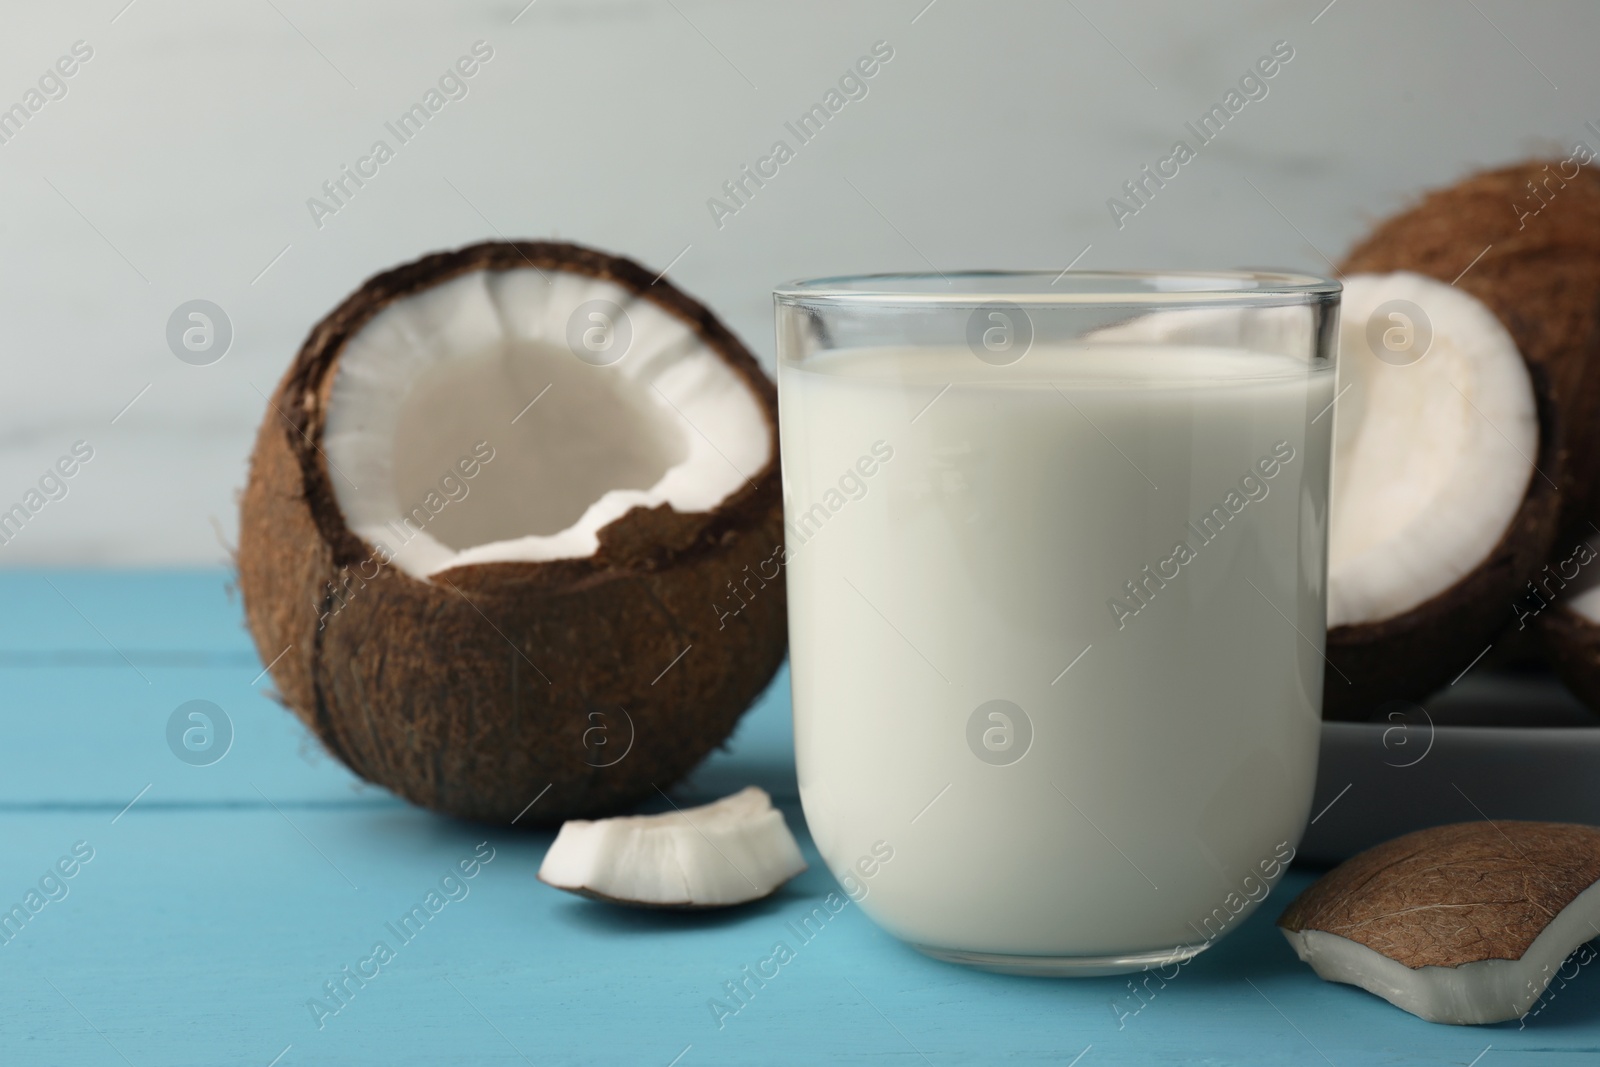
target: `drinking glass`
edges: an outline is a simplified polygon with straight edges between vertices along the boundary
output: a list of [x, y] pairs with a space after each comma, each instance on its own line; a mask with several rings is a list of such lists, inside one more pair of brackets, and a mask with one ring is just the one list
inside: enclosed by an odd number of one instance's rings
[[1305, 824], [1315, 779], [1323, 682], [1329, 478], [1339, 284], [1285, 272], [912, 274], [830, 278], [793, 283], [775, 292], [795, 741], [801, 801], [818, 850], [851, 897], [886, 930], [937, 958], [1026, 975], [1106, 974], [1183, 962], [1238, 926], [1285, 870]]

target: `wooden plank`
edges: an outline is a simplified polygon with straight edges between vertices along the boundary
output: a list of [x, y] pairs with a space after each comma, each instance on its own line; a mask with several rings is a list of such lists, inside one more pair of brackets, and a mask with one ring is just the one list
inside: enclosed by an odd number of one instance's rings
[[[264, 795], [281, 804], [376, 803], [390, 794], [360, 781], [322, 748], [293, 714], [252, 686], [250, 667], [170, 668], [104, 664], [67, 670], [36, 667], [0, 667], [0, 693], [6, 693], [5, 742], [0, 748], [0, 809], [122, 805], [143, 789], [146, 806], [259, 803]], [[745, 718], [730, 748], [718, 750], [679, 789], [681, 796], [697, 804], [757, 783], [781, 801], [796, 801], [786, 670]], [[171, 719], [193, 700], [207, 701], [222, 713], [202, 709], [208, 720], [189, 720], [187, 711], [178, 715], [198, 749], [185, 762], [172, 747], [168, 732]], [[228, 729], [233, 736], [224, 756], [210, 763], [217, 746]]]
[[[80, 662], [124, 663], [124, 655], [138, 663], [174, 662], [174, 654], [186, 654], [191, 664], [201, 655], [213, 657], [208, 662], [226, 662], [246, 666], [255, 661], [252, 642], [244, 626], [242, 606], [236, 594], [228, 591], [231, 573], [219, 568], [186, 570], [115, 570], [65, 569], [0, 570], [0, 666], [50, 661], [47, 654], [78, 653]], [[72, 666], [73, 660], [62, 657], [57, 665]]]
[[[814, 850], [795, 799], [786, 676], [759, 702], [727, 750], [715, 754], [677, 793], [690, 803], [758, 781], [779, 797], [813, 867], [769, 901], [725, 913], [689, 916], [619, 910], [554, 891], [534, 879], [550, 833], [482, 827], [430, 815], [356, 784], [335, 762], [302, 756], [303, 732], [289, 715], [250, 689], [248, 666], [148, 667], [149, 683], [121, 663], [74, 669], [37, 663], [0, 669], [6, 739], [0, 752], [0, 913], [25, 897], [78, 841], [94, 853], [69, 879], [43, 886], [57, 896], [0, 939], [0, 1064], [28, 1064], [337, 1064], [537, 1063], [772, 1064], [1255, 1064], [1388, 1062], [1499, 1065], [1592, 1059], [1600, 1039], [1595, 977], [1582, 971], [1528, 1025], [1473, 1029], [1427, 1025], [1358, 990], [1323, 983], [1297, 961], [1270, 922], [1311, 875], [1296, 870], [1257, 914], [1163, 985], [1156, 978], [1136, 992], [1126, 977], [1052, 982], [991, 975], [930, 961], [892, 939], [842, 896]], [[136, 633], [141, 617], [163, 638], [205, 644], [184, 619], [227, 615], [215, 574], [209, 593], [176, 578], [171, 600], [196, 609], [151, 608], [161, 583], [85, 576], [73, 586], [120, 633]], [[224, 703], [236, 726], [235, 748], [209, 768], [185, 765], [167, 748], [163, 721], [177, 703], [198, 696]], [[394, 957], [334, 1001], [323, 986], [369, 959], [381, 939]], [[783, 941], [795, 955], [762, 985], [748, 983], [737, 1000], [727, 990]], [[469, 880], [442, 881], [484, 841], [495, 857]], [[429, 916], [408, 939], [390, 929], [418, 903]], [[813, 934], [795, 932], [820, 907]], [[427, 892], [448, 901], [429, 914]]]
[[[667, 1063], [691, 1046], [679, 1064], [952, 1063], [1066, 1063], [1092, 1044], [1083, 1064], [1179, 1062], [1249, 1064], [1392, 1062], [1466, 1065], [1492, 1042], [1497, 1063], [1518, 1063], [1517, 1049], [1577, 1050], [1595, 1045], [1594, 977], [1584, 974], [1525, 1030], [1450, 1028], [1423, 1023], [1358, 990], [1322, 983], [1297, 961], [1270, 923], [1284, 894], [1164, 985], [1136, 997], [1125, 978], [1048, 981], [989, 975], [928, 960], [890, 938], [850, 904], [802, 939], [795, 926], [837, 888], [805, 840], [812, 868], [770, 902], [722, 914], [691, 916], [624, 911], [553, 891], [533, 878], [550, 834], [481, 829], [402, 808], [377, 811], [145, 810], [136, 807], [112, 825], [110, 812], [0, 815], [9, 848], [0, 863], [0, 903], [19, 898], [80, 839], [95, 849], [62, 900], [50, 903], [0, 950], [0, 988], [10, 1009], [0, 1027], [0, 1054], [7, 1062], [116, 1063], [108, 1043], [134, 1064], [268, 1063], [291, 1044], [281, 1064], [486, 1062]], [[486, 840], [494, 858], [473, 877], [405, 942], [393, 925]], [[323, 987], [366, 959], [381, 940], [395, 957], [335, 1002]], [[726, 991], [782, 941], [795, 955], [771, 977], [736, 1000]], [[1293, 892], [1309, 879], [1296, 873], [1283, 888]], [[713, 1000], [737, 1011], [719, 1018]]]
[[[0, 805], [10, 808], [124, 804], [147, 787], [142, 803], [154, 806], [173, 804], [260, 802], [263, 793], [282, 803], [345, 801], [371, 792], [316, 744], [292, 714], [248, 684], [261, 667], [166, 668], [146, 665], [137, 672], [120, 663], [67, 669], [0, 667], [0, 692], [6, 693], [6, 742], [0, 778]], [[169, 744], [168, 726], [175, 714], [189, 734], [186, 763]], [[197, 699], [210, 703], [220, 714], [202, 708], [207, 720], [193, 720], [181, 709]]]

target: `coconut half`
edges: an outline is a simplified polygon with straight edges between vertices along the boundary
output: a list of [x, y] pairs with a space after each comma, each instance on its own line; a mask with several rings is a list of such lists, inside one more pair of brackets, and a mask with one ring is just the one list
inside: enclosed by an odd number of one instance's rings
[[[382, 309], [342, 348], [322, 436], [336, 500], [352, 532], [375, 546], [389, 546], [395, 565], [420, 579], [480, 563], [587, 558], [599, 550], [599, 531], [635, 508], [669, 507], [679, 513], [711, 512], [772, 460], [767, 414], [746, 378], [697, 334], [690, 323], [609, 279], [523, 268], [470, 271]], [[462, 457], [479, 459], [476, 480], [468, 484], [457, 467]], [[451, 476], [463, 484], [458, 502], [438, 483]]]
[[[1480, 654], [1506, 622], [1505, 606], [1545, 555], [1556, 527], [1556, 486], [1535, 473], [1535, 459], [1542, 455], [1539, 406], [1532, 377], [1510, 333], [1484, 304], [1458, 289], [1413, 272], [1346, 275], [1339, 317], [1337, 399], [1332, 412], [1307, 411], [1307, 419], [1334, 419], [1334, 460], [1330, 507], [1327, 654], [1335, 669], [1325, 673], [1324, 715], [1365, 720], [1383, 701], [1420, 698], [1448, 682]], [[1308, 307], [1259, 308], [1250, 314], [1206, 308], [1155, 312], [1093, 332], [1096, 340], [1221, 345], [1288, 353], [1308, 353], [1318, 325]]]
[[1325, 714], [1331, 718], [1365, 718], [1384, 700], [1421, 698], [1456, 676], [1483, 652], [1506, 622], [1506, 606], [1545, 556], [1557, 529], [1557, 486], [1535, 468], [1541, 449], [1539, 406], [1531, 375], [1511, 335], [1484, 304], [1458, 289], [1415, 273], [1347, 276], [1342, 306], [1329, 545], [1328, 656], [1336, 668], [1325, 683]]
[[564, 823], [540, 866], [538, 878], [551, 886], [598, 900], [649, 908], [701, 909], [736, 905], [769, 896], [807, 866], [781, 812], [762, 789], [752, 786], [708, 805], [647, 816], [627, 816], [594, 821], [574, 820]]
[[1472, 175], [1454, 185], [1430, 192], [1411, 208], [1386, 220], [1351, 251], [1342, 267], [1347, 273], [1413, 271], [1453, 286], [1479, 299], [1509, 331], [1532, 373], [1549, 453], [1538, 458], [1539, 470], [1561, 488], [1561, 526], [1558, 548], [1592, 533], [1589, 523], [1600, 510], [1600, 345], [1600, 171], [1571, 160], [1535, 160]]
[[[725, 737], [780, 664], [786, 643], [781, 521], [774, 388], [750, 354], [705, 308], [634, 262], [565, 243], [489, 243], [428, 257], [372, 278], [316, 327], [275, 392], [260, 431], [242, 504], [239, 568], [247, 619], [282, 698], [353, 771], [429, 808], [484, 820], [541, 822], [615, 811], [683, 775]], [[736, 617], [719, 608], [732, 581], [748, 593]]]
[[1530, 617], [1546, 659], [1569, 689], [1592, 709], [1600, 709], [1600, 568], [1595, 565], [1600, 556], [1600, 534], [1574, 546], [1571, 555], [1546, 567], [1514, 606], [1520, 627]]
[[[1510, 333], [1528, 366], [1539, 408], [1540, 444], [1527, 501], [1498, 553], [1499, 567], [1460, 588], [1449, 604], [1419, 612], [1364, 635], [1350, 631], [1337, 643], [1330, 634], [1330, 655], [1339, 665], [1403, 661], [1408, 654], [1427, 667], [1454, 663], [1463, 668], [1494, 640], [1493, 660], [1522, 630], [1528, 597], [1550, 600], [1544, 572], [1560, 570], [1568, 581], [1574, 545], [1594, 536], [1600, 513], [1600, 174], [1588, 163], [1593, 154], [1581, 145], [1568, 160], [1536, 160], [1475, 174], [1450, 187], [1433, 191], [1409, 209], [1383, 222], [1348, 255], [1346, 271], [1415, 271], [1471, 294], [1487, 306]], [[1592, 706], [1600, 710], [1600, 671], [1589, 665], [1600, 639], [1588, 634], [1582, 615], [1547, 609], [1537, 616], [1542, 642], [1567, 679]], [[1555, 531], [1540, 559], [1528, 560], [1540, 537], [1516, 538], [1515, 527], [1537, 527], [1545, 510], [1556, 510]], [[1454, 648], [1428, 637], [1429, 628], [1454, 611]], [[1377, 696], [1416, 699], [1420, 688], [1394, 685]], [[1373, 706], [1369, 700], [1342, 710], [1356, 718]], [[1453, 675], [1444, 670], [1424, 670], [1429, 680], [1448, 681]], [[1337, 711], [1340, 697], [1330, 685], [1326, 696]]]
[[1428, 1021], [1461, 1024], [1494, 1023], [1523, 1016], [1533, 1007], [1569, 954], [1600, 934], [1600, 829], [1570, 824], [1532, 822], [1480, 822], [1437, 827], [1401, 836], [1349, 859], [1313, 884], [1291, 903], [1277, 923], [1301, 959], [1325, 979], [1361, 987]]
[[[1354, 275], [1345, 280], [1340, 339], [1340, 371], [1330, 523], [1328, 624], [1332, 628], [1378, 622], [1409, 611], [1452, 587], [1489, 556], [1515, 519], [1533, 476], [1539, 423], [1530, 375], [1510, 335], [1484, 305], [1464, 292], [1416, 274]], [[1422, 309], [1430, 323], [1410, 322], [1405, 305]], [[1417, 351], [1421, 329], [1430, 333], [1426, 351]]]

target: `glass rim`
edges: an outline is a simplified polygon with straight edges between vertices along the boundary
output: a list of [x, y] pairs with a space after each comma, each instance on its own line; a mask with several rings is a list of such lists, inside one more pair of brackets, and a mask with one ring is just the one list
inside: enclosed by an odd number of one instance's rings
[[1003, 302], [1026, 306], [1082, 306], [1174, 304], [1257, 304], [1311, 302], [1341, 293], [1340, 281], [1304, 272], [1246, 269], [1078, 271], [1070, 270], [973, 270], [950, 272], [895, 272], [832, 276], [793, 280], [772, 290], [775, 302], [787, 305], [817, 304], [964, 307]]

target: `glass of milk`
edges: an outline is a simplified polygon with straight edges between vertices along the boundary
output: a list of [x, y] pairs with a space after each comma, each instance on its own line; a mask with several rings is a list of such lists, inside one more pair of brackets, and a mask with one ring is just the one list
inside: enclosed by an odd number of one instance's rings
[[1317, 761], [1323, 680], [1330, 446], [1340, 285], [1320, 277], [1259, 273], [1043, 273], [856, 276], [797, 282], [775, 292], [794, 721], [801, 802], [818, 850], [854, 900], [887, 930], [933, 957], [1017, 974], [1094, 975], [1179, 965], [1240, 925], [1286, 869], [1307, 819]]

